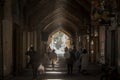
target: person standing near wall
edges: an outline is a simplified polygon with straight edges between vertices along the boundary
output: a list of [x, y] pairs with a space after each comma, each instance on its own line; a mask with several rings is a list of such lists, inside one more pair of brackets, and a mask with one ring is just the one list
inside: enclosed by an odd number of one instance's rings
[[82, 48], [81, 48], [77, 50], [75, 54], [76, 58], [76, 63], [78, 67], [78, 73], [80, 73], [81, 67], [81, 58], [82, 52]]
[[86, 74], [87, 73], [87, 69], [89, 58], [89, 57], [88, 53], [86, 49], [83, 49], [83, 51], [81, 57], [81, 69], [83, 74]]

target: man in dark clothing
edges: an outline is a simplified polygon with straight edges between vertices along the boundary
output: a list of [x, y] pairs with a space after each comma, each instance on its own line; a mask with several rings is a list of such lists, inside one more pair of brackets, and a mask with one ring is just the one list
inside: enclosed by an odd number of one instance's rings
[[72, 74], [73, 72], [73, 65], [75, 61], [75, 59], [74, 48], [72, 51], [70, 48], [70, 57], [67, 62], [68, 74]]
[[37, 77], [37, 69], [40, 64], [40, 54], [37, 53], [34, 49], [34, 47], [30, 47], [30, 49], [27, 54], [28, 55], [30, 56], [30, 63], [32, 67], [33, 73], [33, 79], [36, 79]]

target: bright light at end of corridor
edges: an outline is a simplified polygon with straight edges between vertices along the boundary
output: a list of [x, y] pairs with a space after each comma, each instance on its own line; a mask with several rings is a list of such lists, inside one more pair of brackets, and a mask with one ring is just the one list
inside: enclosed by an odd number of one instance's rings
[[51, 74], [62, 74], [66, 72], [62, 72], [54, 71], [48, 71], [50, 72], [46, 72], [44, 73]]
[[65, 80], [63, 79], [44, 79], [47, 80]]

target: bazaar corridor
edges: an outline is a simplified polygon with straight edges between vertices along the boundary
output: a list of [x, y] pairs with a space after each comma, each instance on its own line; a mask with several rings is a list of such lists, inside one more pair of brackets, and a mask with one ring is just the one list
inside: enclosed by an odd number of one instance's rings
[[120, 72], [120, 0], [0, 0], [0, 80], [119, 80]]
[[[45, 67], [45, 72], [42, 74], [38, 74], [38, 76], [36, 80], [89, 80], [87, 79], [92, 80], [99, 80], [101, 75], [100, 67], [99, 65], [95, 65], [89, 64], [88, 74], [86, 75], [81, 74], [83, 73], [78, 73], [77, 68], [77, 66], [74, 66], [73, 74], [72, 75], [68, 75], [67, 72], [67, 68], [65, 62], [65, 60], [62, 55], [58, 55], [59, 61], [58, 59], [57, 65], [56, 63], [54, 70], [52, 67], [50, 63], [48, 63]], [[13, 78], [9, 79], [10, 80], [32, 80], [32, 71], [29, 67], [29, 69], [26, 69], [22, 71], [19, 75]], [[77, 65], [76, 63], [75, 65]]]

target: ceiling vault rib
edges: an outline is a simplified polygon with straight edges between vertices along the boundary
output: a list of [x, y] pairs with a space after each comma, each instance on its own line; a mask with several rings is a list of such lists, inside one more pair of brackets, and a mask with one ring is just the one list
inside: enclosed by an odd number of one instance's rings
[[[62, 29], [69, 32], [69, 33], [73, 33], [77, 31], [79, 31], [79, 29], [84, 29], [84, 27], [80, 26], [86, 24], [91, 19], [88, 19], [90, 15], [91, 4], [90, 4], [89, 0], [85, 1], [87, 0], [51, 0], [53, 1], [49, 0], [27, 0], [30, 2], [26, 5], [25, 11], [26, 9], [26, 13], [24, 13], [28, 16], [25, 18], [29, 21], [25, 21], [30, 23], [29, 24], [30, 27], [27, 28], [30, 28], [38, 30], [38, 29], [42, 31], [42, 30], [49, 33], [52, 31], [56, 30], [57, 29]], [[33, 1], [33, 5], [29, 5], [32, 4]]]

